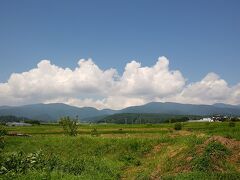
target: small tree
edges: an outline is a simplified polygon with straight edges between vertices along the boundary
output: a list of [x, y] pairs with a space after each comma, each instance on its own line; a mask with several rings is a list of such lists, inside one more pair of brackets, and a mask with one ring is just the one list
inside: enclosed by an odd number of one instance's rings
[[62, 117], [59, 122], [59, 123], [63, 128], [65, 134], [72, 136], [76, 136], [77, 134], [77, 127], [78, 129], [77, 123], [77, 119], [72, 119], [68, 116], [66, 117]]

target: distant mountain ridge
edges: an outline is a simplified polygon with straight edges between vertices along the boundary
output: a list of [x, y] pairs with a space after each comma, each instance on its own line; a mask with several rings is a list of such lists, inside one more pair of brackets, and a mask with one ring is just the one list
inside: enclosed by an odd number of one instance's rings
[[134, 106], [126, 108], [122, 110], [121, 109], [121, 113], [162, 113], [166, 114], [187, 115], [209, 115], [213, 114], [232, 115], [240, 115], [240, 106], [238, 105], [234, 106], [234, 105], [221, 104], [207, 105], [184, 104], [168, 102], [163, 103], [161, 102], [153, 102], [140, 106]]
[[125, 108], [121, 110], [115, 110], [107, 109], [99, 110], [95, 108], [91, 107], [81, 107], [83, 108], [68, 105], [60, 103], [44, 104], [36, 104], [20, 106], [10, 107], [12, 106], [0, 106], [0, 116], [7, 115], [11, 115], [19, 117], [26, 117], [31, 119], [44, 121], [49, 122], [56, 122], [59, 118], [63, 116], [67, 116], [74, 117], [79, 116], [80, 120], [87, 121], [93, 121], [98, 120], [112, 114], [121, 113], [153, 113], [164, 114], [187, 115], [211, 115], [215, 114], [230, 115], [236, 115], [240, 116], [240, 105], [231, 105], [219, 103], [211, 105], [203, 105], [185, 104], [166, 102], [167, 103], [157, 102], [152, 102], [147, 104], [139, 106], [133, 106]]
[[216, 103], [212, 105], [216, 107], [227, 108], [235, 108], [240, 109], [240, 105], [233, 105], [221, 103]]
[[60, 103], [53, 103], [51, 104], [36, 104], [28, 105], [13, 107], [7, 107], [1, 108], [0, 106], [0, 115], [12, 115], [20, 117], [25, 117], [37, 120], [46, 121], [57, 121], [60, 117], [64, 116], [68, 116], [73, 117], [79, 116], [80, 119], [89, 118], [99, 116], [107, 115], [111, 114], [111, 111], [107, 110], [98, 110], [94, 108], [90, 107], [85, 107], [81, 108], [64, 104]]

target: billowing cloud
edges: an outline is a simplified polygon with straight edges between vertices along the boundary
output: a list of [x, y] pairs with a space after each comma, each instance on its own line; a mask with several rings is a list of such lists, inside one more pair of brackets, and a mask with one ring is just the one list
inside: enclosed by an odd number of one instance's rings
[[132, 61], [126, 65], [125, 70], [122, 75], [119, 75], [116, 69], [101, 70], [91, 59], [86, 60], [82, 59], [78, 61], [78, 66], [74, 69], [57, 67], [48, 60], [43, 60], [38, 63], [37, 67], [27, 72], [19, 73], [13, 73], [6, 83], [0, 83], [0, 105], [16, 105], [36, 103], [47, 103], [60, 102], [78, 106], [90, 106], [98, 108], [106, 108], [119, 109], [125, 107], [144, 104], [153, 101], [169, 101], [185, 103], [204, 104], [210, 104], [218, 102], [223, 102], [233, 104], [240, 104], [240, 83], [232, 87], [229, 86], [227, 82], [214, 73], [209, 73], [200, 81], [187, 84], [185, 79], [179, 70], [169, 70], [169, 60], [165, 57], [160, 57], [154, 66], [148, 67], [142, 67], [140, 63], [136, 61]]
[[228, 85], [226, 81], [220, 78], [217, 74], [213, 73], [208, 73], [202, 80], [198, 82], [192, 83], [186, 86], [181, 93], [176, 96], [175, 98], [179, 98], [175, 100], [178, 101], [182, 101], [186, 103], [209, 104], [219, 102], [225, 102], [228, 100], [231, 93], [231, 89]]
[[154, 98], [155, 97], [165, 97], [177, 93], [182, 90], [182, 89], [185, 84], [185, 80], [182, 75], [179, 71], [169, 71], [169, 61], [164, 57], [160, 57], [157, 62], [153, 67], [141, 67], [141, 64], [135, 61], [130, 62], [126, 65], [125, 70], [119, 82], [116, 87], [119, 91], [118, 93], [128, 96], [141, 97], [141, 96]]
[[[33, 103], [49, 101], [56, 99], [63, 98], [80, 98], [105, 97], [108, 92], [108, 89], [111, 89], [115, 82], [115, 76], [117, 76], [117, 72], [113, 69], [109, 69], [105, 71], [102, 70], [90, 60], [80, 60], [76, 69], [72, 70], [68, 68], [64, 69], [52, 64], [47, 60], [42, 60], [39, 64], [38, 62], [37, 68], [31, 70], [20, 74], [15, 73], [11, 75], [7, 83], [0, 84], [0, 93], [6, 98], [10, 98], [15, 99], [15, 103], [19, 104], [24, 103]], [[15, 104], [12, 100], [9, 104]], [[6, 99], [4, 102], [6, 103]]]

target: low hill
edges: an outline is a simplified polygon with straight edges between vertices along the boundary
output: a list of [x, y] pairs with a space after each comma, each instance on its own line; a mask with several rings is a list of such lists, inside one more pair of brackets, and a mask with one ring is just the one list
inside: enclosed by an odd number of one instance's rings
[[193, 120], [194, 119], [201, 119], [202, 117], [203, 116], [187, 115], [181, 115], [165, 114], [147, 113], [142, 114], [136, 113], [122, 113], [118, 114], [115, 114], [105, 117], [98, 121], [99, 122], [111, 123], [122, 124], [139, 124], [154, 123], [158, 123], [169, 122], [169, 121], [173, 122], [179, 121], [184, 122], [189, 120], [189, 119]]
[[[83, 107], [81, 108], [59, 103], [47, 104], [38, 104], [19, 106], [14, 107], [6, 106], [0, 106], [0, 116], [6, 116], [11, 115], [19, 117], [25, 117], [31, 119], [49, 122], [56, 122], [60, 117], [65, 116], [69, 116], [73, 118], [77, 116], [79, 117], [81, 121], [96, 122], [100, 120], [104, 120], [107, 116], [115, 114], [129, 113], [134, 114], [151, 114], [188, 115], [206, 116], [215, 114], [240, 116], [240, 106], [229, 105], [225, 104], [203, 105], [184, 104], [165, 102], [167, 103], [156, 102], [152, 102], [141, 106], [134, 106], [130, 107], [120, 110], [113, 110], [109, 109], [99, 110], [95, 108], [89, 107]], [[111, 116], [108, 118], [112, 118]]]
[[228, 115], [240, 115], [240, 110], [239, 106], [230, 105], [226, 107], [220, 107], [213, 105], [203, 105], [185, 104], [166, 102], [167, 103], [156, 102], [152, 102], [141, 106], [134, 106], [126, 108], [120, 111], [122, 113], [154, 113], [167, 114], [186, 115], [200, 115], [202, 116], [215, 114]]
[[32, 119], [44, 121], [57, 121], [60, 117], [65, 116], [69, 116], [73, 118], [77, 116], [81, 119], [89, 118], [98, 116], [107, 115], [111, 113], [107, 110], [98, 110], [94, 108], [90, 107], [85, 107], [81, 108], [67, 105], [65, 104], [55, 103], [53, 104], [38, 104], [28, 105], [16, 107], [10, 107], [0, 108], [0, 115], [12, 115], [20, 117], [26, 117]]

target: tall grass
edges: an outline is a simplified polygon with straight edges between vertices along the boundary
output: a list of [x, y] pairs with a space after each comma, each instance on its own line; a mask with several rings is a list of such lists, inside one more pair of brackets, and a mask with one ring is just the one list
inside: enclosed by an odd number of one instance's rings
[[[151, 178], [153, 172], [159, 169], [158, 177], [165, 179], [205, 179], [209, 177], [213, 179], [223, 178], [235, 178], [239, 177], [239, 173], [231, 169], [226, 162], [227, 157], [231, 154], [224, 146], [218, 143], [211, 143], [205, 146], [201, 154], [196, 154], [197, 148], [202, 145], [211, 135], [220, 135], [231, 138], [240, 139], [240, 123], [236, 123], [235, 127], [229, 127], [228, 123], [182, 123], [182, 129], [178, 131], [174, 131], [174, 124], [168, 123], [166, 124], [117, 125], [113, 124], [85, 124], [79, 126], [77, 137], [71, 137], [64, 135], [61, 127], [57, 125], [44, 125], [28, 127], [7, 127], [8, 132], [18, 132], [30, 134], [30, 137], [19, 137], [9, 136], [5, 137], [5, 146], [1, 154], [1, 166], [0, 179], [59, 179], [119, 179], [124, 175], [130, 179], [147, 179]], [[176, 170], [185, 168], [185, 166], [190, 168], [189, 172], [182, 173]], [[224, 173], [220, 173], [214, 169], [216, 165], [224, 170]], [[190, 162], [185, 160], [189, 157], [193, 158]], [[6, 168], [5, 171], [2, 167]]]

